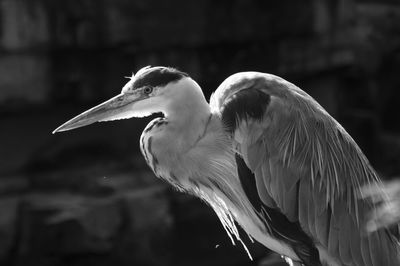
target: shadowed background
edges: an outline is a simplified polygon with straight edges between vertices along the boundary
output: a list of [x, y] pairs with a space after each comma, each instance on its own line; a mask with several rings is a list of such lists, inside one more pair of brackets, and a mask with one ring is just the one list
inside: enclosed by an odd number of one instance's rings
[[90, 0], [0, 0], [0, 264], [13, 266], [108, 265], [280, 265], [277, 259], [271, 257], [266, 249], [253, 243], [241, 232], [255, 261], [250, 261], [240, 243], [233, 247], [211, 209], [197, 199], [175, 192], [151, 173], [139, 151], [139, 135], [150, 119], [136, 119], [99, 124], [51, 136], [51, 131], [70, 118], [118, 93], [127, 81], [124, 77], [147, 65], [173, 66], [188, 73], [202, 86], [207, 98], [227, 76], [236, 72], [253, 70], [277, 74], [298, 85], [321, 103], [352, 135], [383, 178], [392, 178], [400, 174], [400, 3], [396, 0], [325, 0], [281, 1], [243, 0], [226, 1]]

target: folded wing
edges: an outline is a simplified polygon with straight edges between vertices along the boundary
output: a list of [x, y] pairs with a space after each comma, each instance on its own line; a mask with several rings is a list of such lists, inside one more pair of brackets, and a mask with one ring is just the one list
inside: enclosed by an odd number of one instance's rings
[[[259, 212], [262, 207], [266, 214], [268, 226], [278, 235], [292, 243], [300, 258], [308, 265], [318, 265], [315, 261], [315, 248], [318, 248], [321, 259], [331, 261], [331, 265], [355, 265], [359, 266], [398, 265], [398, 243], [395, 235], [384, 228], [370, 234], [364, 231], [364, 216], [374, 208], [371, 202], [359, 197], [360, 187], [370, 184], [379, 184], [379, 179], [368, 161], [354, 141], [340, 125], [311, 97], [294, 85], [274, 75], [252, 72], [245, 72], [233, 75], [223, 82], [210, 100], [213, 111], [219, 113], [228, 131], [232, 133], [239, 158], [237, 165], [242, 184], [246, 184], [246, 192]], [[246, 173], [242, 168], [247, 168], [251, 175]], [[259, 199], [260, 203], [253, 199]]]

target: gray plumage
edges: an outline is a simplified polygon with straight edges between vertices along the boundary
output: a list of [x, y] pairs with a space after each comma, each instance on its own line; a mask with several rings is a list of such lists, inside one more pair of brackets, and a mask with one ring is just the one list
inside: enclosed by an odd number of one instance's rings
[[140, 147], [146, 160], [157, 176], [167, 181], [179, 190], [192, 194], [204, 200], [213, 208], [229, 235], [241, 242], [241, 237], [236, 227], [236, 222], [253, 238], [274, 251], [306, 265], [353, 265], [358, 266], [399, 265], [399, 247], [397, 235], [385, 227], [368, 234], [364, 229], [366, 215], [376, 208], [370, 199], [360, 198], [361, 188], [366, 185], [380, 185], [379, 178], [355, 142], [337, 122], [310, 96], [294, 85], [277, 76], [255, 72], [243, 72], [232, 75], [219, 86], [208, 104], [198, 84], [186, 74], [171, 68], [156, 67], [141, 69], [124, 87], [121, 94], [72, 119], [60, 127], [54, 132], [72, 129], [95, 122], [146, 116], [161, 111], [165, 117], [156, 119], [144, 130], [140, 142]]

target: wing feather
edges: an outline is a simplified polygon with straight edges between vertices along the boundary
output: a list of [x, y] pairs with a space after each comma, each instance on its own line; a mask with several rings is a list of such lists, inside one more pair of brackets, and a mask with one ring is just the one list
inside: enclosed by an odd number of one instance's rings
[[339, 221], [340, 207], [336, 204], [333, 209], [331, 217], [329, 231], [327, 248], [329, 253], [330, 254], [338, 258], [339, 250], [339, 238], [340, 228], [338, 227]]
[[344, 207], [340, 216], [340, 223], [339, 228], [340, 226], [339, 241], [339, 252], [341, 260], [346, 265], [352, 265], [353, 259], [351, 255], [350, 239], [353, 237], [358, 237], [353, 234], [352, 234], [354, 227], [353, 229], [351, 218], [348, 214], [347, 216], [347, 211], [345, 207]]
[[283, 197], [283, 206], [282, 210], [286, 210], [284, 212], [288, 219], [293, 222], [297, 221], [298, 213], [298, 205], [293, 203], [297, 202], [298, 195], [298, 183], [294, 183], [296, 184], [289, 190], [283, 192], [287, 194]]
[[[257, 179], [259, 179], [263, 180], [263, 185], [264, 183], [265, 187], [261, 189], [266, 193], [272, 198], [272, 193], [269, 189], [271, 186], [271, 179], [272, 174], [270, 172], [270, 166], [269, 161], [266, 161], [260, 166], [261, 170], [261, 176], [256, 176]], [[274, 200], [273, 205], [267, 205], [271, 207], [276, 207], [275, 201]]]
[[317, 221], [315, 219], [316, 208], [314, 199], [313, 198], [314, 190], [313, 192], [313, 187], [310, 186], [310, 195], [306, 198], [308, 198], [308, 225], [309, 231], [312, 236], [317, 236], [316, 229], [316, 225]]
[[308, 196], [310, 192], [308, 187], [307, 182], [300, 182], [300, 185], [298, 199], [298, 218], [300, 223], [307, 233], [311, 233], [308, 231], [310, 231], [308, 227]]
[[357, 266], [363, 266], [367, 264], [364, 262], [361, 250], [361, 242], [362, 240], [358, 237], [353, 235], [357, 232], [354, 226], [351, 232], [352, 234], [349, 240], [350, 240], [350, 248], [353, 260], [354, 265]]
[[[358, 198], [360, 187], [367, 184], [379, 184], [379, 179], [367, 160], [352, 138], [347, 133], [315, 100], [294, 85], [276, 76], [254, 72], [246, 72], [233, 75], [222, 83], [210, 101], [214, 111], [220, 114], [229, 131], [235, 137], [236, 130], [240, 127], [241, 139], [237, 139], [239, 150], [250, 170], [255, 174], [257, 190], [264, 204], [278, 208], [290, 221], [298, 221], [302, 230], [317, 244], [323, 246], [333, 258], [345, 265], [361, 265], [374, 266], [399, 264], [395, 257], [396, 251], [390, 234], [383, 230], [376, 235], [364, 235], [361, 219], [373, 206], [371, 202]], [[385, 251], [378, 243], [384, 243]]]
[[[260, 198], [265, 205], [272, 208], [276, 208], [276, 206], [275, 202], [265, 188], [266, 186], [267, 188], [267, 184], [265, 183], [263, 178], [256, 178], [268, 175], [270, 174], [268, 173], [267, 173], [269, 165], [268, 166], [267, 162], [263, 168], [261, 167], [257, 168], [257, 172], [255, 173], [257, 189], [259, 194]], [[264, 171], [261, 170], [264, 169]]]
[[[284, 175], [284, 173], [283, 169], [278, 167], [274, 167], [274, 164], [270, 162], [270, 164], [269, 162], [271, 174], [270, 181], [270, 187], [273, 189], [270, 189], [271, 195], [272, 197], [275, 201], [278, 207], [282, 210], [283, 210], [283, 202], [284, 192], [282, 188], [284, 187], [283, 184], [282, 180], [274, 177], [278, 175], [280, 176]], [[286, 214], [285, 210], [283, 212]]]
[[390, 252], [390, 248], [391, 247], [387, 246], [387, 242], [380, 233], [379, 235], [378, 233], [379, 240], [378, 238], [376, 243], [380, 244], [381, 247], [380, 247], [382, 251], [383, 251], [382, 256], [379, 256], [380, 260], [380, 265], [387, 265], [389, 264]]
[[365, 266], [369, 266], [373, 265], [370, 252], [369, 245], [369, 239], [367, 236], [363, 236], [361, 240], [361, 252], [363, 257], [364, 263]]
[[323, 200], [320, 199], [324, 197], [320, 189], [315, 189], [313, 192], [313, 200], [315, 204], [315, 218], [314, 216], [315, 224], [316, 237], [323, 246], [327, 246], [328, 240], [328, 236], [330, 224], [330, 219], [331, 211], [330, 209]]
[[382, 256], [376, 256], [374, 253], [380, 250], [381, 247], [379, 241], [379, 235], [376, 233], [374, 233], [369, 236], [369, 248], [372, 265], [384, 265], [386, 264], [381, 264], [380, 257]]

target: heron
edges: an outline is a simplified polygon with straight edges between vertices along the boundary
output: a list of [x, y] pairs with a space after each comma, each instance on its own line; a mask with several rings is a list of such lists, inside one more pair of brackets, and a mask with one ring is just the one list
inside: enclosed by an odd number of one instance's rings
[[171, 67], [151, 66], [140, 69], [123, 87], [121, 93], [71, 119], [56, 129], [53, 133], [77, 128], [98, 122], [149, 116], [158, 113], [162, 114], [147, 125], [140, 138], [140, 149], [146, 161], [156, 176], [166, 181], [178, 190], [198, 197], [207, 203], [215, 212], [232, 241], [243, 242], [238, 228], [242, 228], [248, 236], [285, 258], [289, 264], [312, 266], [324, 265], [333, 266], [349, 265], [366, 266], [399, 265], [399, 232], [385, 227], [368, 233], [364, 225], [366, 215], [376, 208], [373, 201], [360, 196], [362, 186], [379, 185], [381, 181], [360, 148], [340, 124], [312, 97], [295, 85], [276, 75], [258, 72], [240, 72], [226, 78], [207, 101], [199, 84], [186, 73]]

